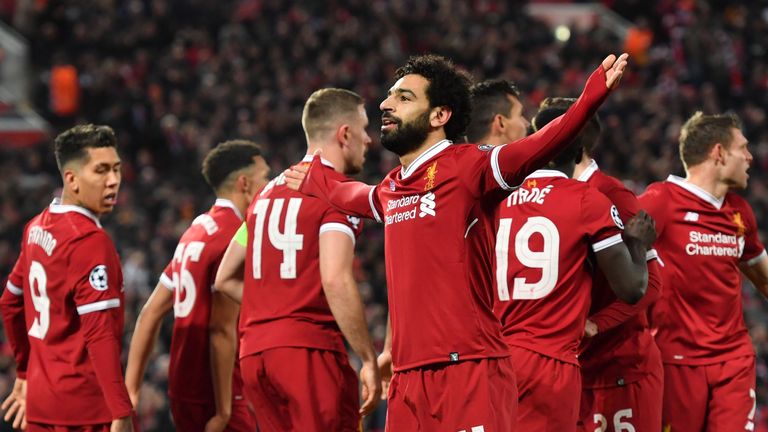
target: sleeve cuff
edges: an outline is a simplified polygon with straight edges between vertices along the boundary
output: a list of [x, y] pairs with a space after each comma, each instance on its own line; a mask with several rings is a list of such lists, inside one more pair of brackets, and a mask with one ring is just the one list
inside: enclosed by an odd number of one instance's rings
[[335, 231], [341, 232], [349, 236], [352, 241], [353, 245], [354, 245], [356, 241], [354, 233], [351, 228], [346, 225], [336, 222], [331, 222], [321, 225], [319, 230], [319, 234], [321, 235], [326, 232]]
[[768, 256], [765, 249], [759, 254], [759, 255], [745, 262], [748, 266], [752, 266], [756, 264]]
[[170, 291], [173, 291], [173, 283], [171, 278], [169, 277], [164, 273], [162, 273], [159, 279], [159, 283], [163, 285], [164, 287]]
[[77, 311], [79, 315], [84, 315], [93, 312], [105, 310], [118, 307], [120, 306], [120, 300], [116, 298], [115, 299], [111, 299], [99, 301], [79, 306], [77, 306]]
[[595, 243], [591, 246], [594, 252], [598, 252], [602, 250], [612, 246], [623, 242], [621, 234], [619, 233]]
[[6, 289], [12, 294], [17, 296], [21, 296], [23, 294], [23, 290], [15, 285], [8, 281], [6, 285]]

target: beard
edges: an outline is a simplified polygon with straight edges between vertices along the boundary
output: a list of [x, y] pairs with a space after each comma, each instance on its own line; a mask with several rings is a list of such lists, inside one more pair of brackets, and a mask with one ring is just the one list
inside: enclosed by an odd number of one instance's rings
[[381, 143], [384, 148], [400, 156], [410, 153], [420, 146], [426, 139], [430, 130], [429, 118], [430, 110], [425, 110], [425, 112], [412, 121], [405, 123], [401, 120], [392, 116], [386, 116], [397, 123], [397, 127], [392, 130], [382, 131], [381, 138]]

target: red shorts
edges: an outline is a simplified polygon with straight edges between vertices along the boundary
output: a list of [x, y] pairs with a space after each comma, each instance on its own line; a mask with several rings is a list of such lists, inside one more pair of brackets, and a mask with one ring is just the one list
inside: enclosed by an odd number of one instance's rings
[[[178, 431], [191, 432], [204, 431], [206, 423], [215, 415], [215, 406], [211, 404], [187, 402], [170, 398], [170, 406], [173, 419]], [[256, 430], [256, 421], [255, 416], [245, 401], [234, 401], [232, 407], [232, 411], [230, 419], [225, 430], [227, 432], [252, 432]]]
[[581, 390], [581, 379], [580, 368], [573, 364], [565, 362], [522, 348], [511, 346], [510, 351], [517, 376], [518, 390], [518, 411], [517, 424], [520, 431], [552, 431], [562, 432], [575, 431], [578, 419], [579, 403], [578, 396]]
[[651, 431], [658, 431], [661, 425], [663, 385], [663, 370], [659, 368], [636, 381], [623, 386], [617, 386], [587, 389], [582, 390], [579, 426], [579, 431], [590, 432], [597, 430], [604, 432]]
[[28, 432], [110, 432], [111, 423], [82, 426], [59, 426], [40, 423], [35, 423], [29, 422], [25, 431]]
[[515, 424], [517, 395], [514, 370], [510, 358], [468, 360], [456, 363], [445, 363], [417, 368], [395, 373], [389, 387], [386, 431], [391, 432], [411, 431], [508, 432], [517, 430]]
[[672, 432], [685, 431], [742, 431], [755, 429], [754, 420], [756, 405], [755, 385], [756, 381], [755, 356], [745, 356], [710, 365], [693, 366], [669, 364], [664, 364], [664, 387], [663, 420], [664, 430]]
[[260, 432], [309, 431], [321, 431], [356, 432], [360, 430], [361, 420], [359, 413], [358, 379], [356, 373], [349, 364], [347, 354], [333, 351], [304, 348], [283, 347], [271, 349], [240, 359], [245, 392], [249, 400], [254, 406]]

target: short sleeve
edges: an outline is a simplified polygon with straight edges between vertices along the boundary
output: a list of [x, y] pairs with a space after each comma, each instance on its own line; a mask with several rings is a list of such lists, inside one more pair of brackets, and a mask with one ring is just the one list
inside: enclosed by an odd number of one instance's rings
[[330, 207], [324, 214], [320, 226], [318, 236], [326, 232], [334, 231], [341, 232], [349, 236], [353, 243], [354, 244], [357, 238], [362, 233], [362, 223], [361, 218], [344, 214]]
[[160, 284], [170, 291], [173, 291], [174, 287], [173, 285], [172, 270], [172, 265], [173, 261], [170, 261], [166, 266], [160, 276], [159, 281]]
[[589, 239], [591, 245], [594, 253], [614, 245], [622, 242], [621, 232], [624, 226], [620, 216], [618, 210], [605, 195], [593, 188], [587, 188], [582, 199], [582, 211], [581, 209], [582, 220], [581, 224], [586, 235]]
[[105, 232], [101, 231], [96, 231], [83, 238], [75, 241], [70, 252], [69, 267], [69, 284], [73, 286], [75, 303], [79, 315], [120, 307], [121, 303], [122, 277], [119, 260], [113, 244]]
[[622, 221], [627, 222], [639, 212], [640, 206], [636, 195], [631, 191], [625, 187], [616, 179], [617, 184], [613, 185], [605, 195], [617, 208]]
[[243, 222], [238, 229], [235, 234], [233, 238], [234, 241], [241, 246], [247, 247], [248, 237], [247, 225], [246, 222]]
[[749, 265], [752, 265], [756, 263], [766, 255], [765, 248], [759, 238], [757, 225], [755, 217], [751, 207], [744, 201], [742, 215], [746, 229], [744, 250], [742, 254], [741, 260], [745, 262]]

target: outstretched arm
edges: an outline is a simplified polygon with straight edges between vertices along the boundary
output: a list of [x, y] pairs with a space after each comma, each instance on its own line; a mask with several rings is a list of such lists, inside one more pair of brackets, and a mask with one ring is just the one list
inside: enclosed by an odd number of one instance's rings
[[328, 231], [320, 234], [320, 268], [321, 280], [324, 292], [332, 313], [338, 325], [351, 347], [361, 359], [363, 363], [360, 373], [362, 388], [363, 405], [360, 409], [361, 414], [366, 415], [370, 413], [379, 402], [381, 391], [381, 385], [376, 356], [368, 330], [361, 298], [353, 274], [354, 243], [347, 234], [337, 231]]
[[154, 348], [163, 319], [171, 310], [173, 306], [173, 296], [172, 287], [166, 286], [161, 280], [143, 307], [137, 319], [131, 339], [126, 370], [125, 381], [129, 396], [134, 407], [138, 405], [142, 381], [151, 354]]
[[310, 165], [304, 163], [291, 167], [283, 173], [287, 187], [297, 190], [307, 195], [322, 199], [337, 210], [345, 214], [371, 219], [381, 222], [381, 211], [377, 203], [375, 187], [358, 181], [340, 181], [326, 176], [319, 155], [315, 155]]
[[571, 143], [589, 121], [608, 95], [611, 89], [617, 85], [627, 64], [628, 54], [623, 54], [618, 57], [609, 55], [588, 79], [581, 95], [565, 114], [557, 118], [535, 133], [518, 141], [494, 148], [491, 154], [491, 165], [494, 177], [499, 186], [505, 189], [511, 189], [518, 185], [527, 175], [549, 162], [561, 151]]

